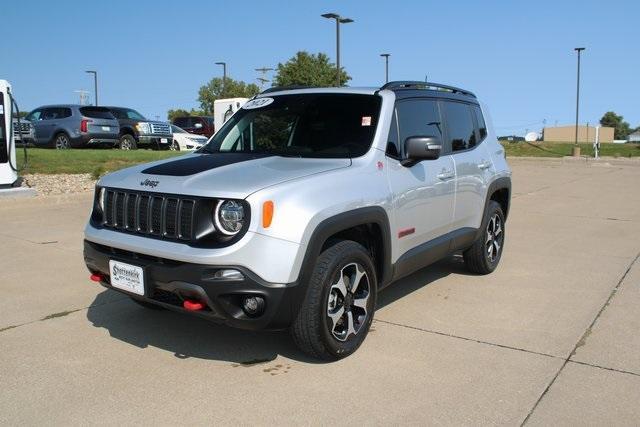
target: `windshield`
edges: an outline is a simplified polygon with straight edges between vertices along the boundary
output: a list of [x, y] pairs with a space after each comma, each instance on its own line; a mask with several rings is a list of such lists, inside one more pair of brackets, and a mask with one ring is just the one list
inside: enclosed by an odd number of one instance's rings
[[171, 126], [173, 133], [187, 133], [186, 131], [179, 127], [175, 125], [171, 125]]
[[316, 158], [349, 158], [364, 155], [369, 149], [373, 140], [378, 120], [381, 103], [381, 98], [375, 95], [329, 94], [315, 94], [284, 95], [271, 98], [261, 97], [249, 102], [231, 117], [220, 130], [201, 151], [210, 153], [227, 152], [264, 153], [285, 156]]
[[146, 120], [146, 118], [136, 111], [132, 109], [120, 108], [112, 108], [111, 110], [114, 116], [119, 119], [126, 119], [142, 121]]

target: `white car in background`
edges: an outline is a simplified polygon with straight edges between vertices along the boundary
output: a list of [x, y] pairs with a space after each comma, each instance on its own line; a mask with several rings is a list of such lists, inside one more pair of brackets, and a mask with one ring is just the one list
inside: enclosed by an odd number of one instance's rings
[[201, 147], [208, 141], [208, 138], [202, 135], [192, 134], [181, 128], [172, 124], [171, 126], [173, 133], [173, 143], [171, 147], [172, 150], [181, 151], [187, 151], [199, 149]]

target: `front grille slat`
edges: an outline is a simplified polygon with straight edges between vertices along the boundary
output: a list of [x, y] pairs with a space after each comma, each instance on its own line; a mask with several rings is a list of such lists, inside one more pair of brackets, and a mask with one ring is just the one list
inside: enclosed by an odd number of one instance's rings
[[170, 127], [168, 124], [158, 123], [151, 123], [151, 130], [152, 134], [156, 134], [167, 135], [171, 134]]
[[194, 220], [197, 201], [192, 199], [185, 199], [175, 196], [167, 196], [151, 193], [143, 193], [121, 190], [111, 190], [107, 189], [104, 203], [103, 226], [114, 229], [144, 235], [154, 235], [170, 240], [194, 240]]

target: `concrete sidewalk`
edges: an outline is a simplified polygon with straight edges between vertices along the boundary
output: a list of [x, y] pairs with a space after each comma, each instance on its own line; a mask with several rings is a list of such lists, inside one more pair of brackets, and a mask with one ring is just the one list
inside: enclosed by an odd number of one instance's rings
[[640, 168], [634, 166], [511, 160], [514, 172], [514, 194], [507, 229], [506, 249], [500, 267], [492, 276], [470, 276], [456, 256], [397, 283], [381, 294], [372, 332], [358, 353], [338, 363], [320, 364], [297, 352], [286, 333], [258, 333], [234, 330], [171, 312], [144, 310], [122, 296], [91, 283], [82, 260], [82, 231], [91, 203], [91, 194], [0, 202], [0, 386], [0, 424], [145, 424], [373, 424], [640, 425], [640, 223]]

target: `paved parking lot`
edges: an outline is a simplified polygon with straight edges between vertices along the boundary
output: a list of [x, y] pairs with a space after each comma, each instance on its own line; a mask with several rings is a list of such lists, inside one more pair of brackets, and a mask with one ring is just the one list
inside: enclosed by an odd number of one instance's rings
[[470, 276], [456, 256], [415, 274], [382, 293], [371, 335], [355, 355], [337, 363], [319, 364], [297, 352], [286, 333], [256, 333], [233, 330], [172, 312], [144, 310], [122, 296], [91, 283], [82, 260], [82, 230], [90, 204], [90, 194], [0, 203], [0, 425], [35, 424], [363, 424], [417, 424], [640, 425], [640, 186], [640, 166], [512, 160], [514, 175], [513, 205], [508, 222], [506, 248], [500, 268], [491, 276]]

